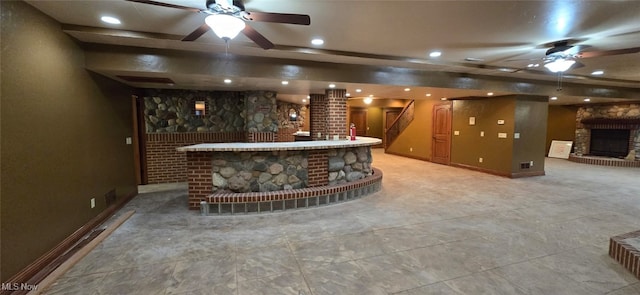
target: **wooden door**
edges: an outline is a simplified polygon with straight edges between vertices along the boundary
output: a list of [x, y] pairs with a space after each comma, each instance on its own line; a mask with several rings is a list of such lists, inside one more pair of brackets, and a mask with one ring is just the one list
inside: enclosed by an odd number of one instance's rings
[[350, 112], [350, 122], [348, 123], [354, 123], [356, 127], [356, 135], [359, 136], [366, 136], [367, 126], [367, 111], [362, 109], [352, 109]]
[[397, 109], [399, 110], [389, 110], [385, 111], [385, 127], [383, 135], [383, 144], [386, 148], [387, 147], [387, 143], [386, 134], [387, 130], [391, 127], [393, 122], [395, 121], [402, 111], [402, 109]]
[[445, 103], [434, 105], [433, 112], [433, 125], [432, 148], [432, 157], [431, 155], [432, 162], [448, 165], [450, 164], [450, 154], [451, 132], [451, 103]]

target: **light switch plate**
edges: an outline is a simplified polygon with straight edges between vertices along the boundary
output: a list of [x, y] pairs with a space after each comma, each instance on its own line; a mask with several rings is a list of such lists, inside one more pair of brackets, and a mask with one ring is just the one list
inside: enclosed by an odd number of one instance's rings
[[519, 139], [520, 137], [520, 133], [514, 133], [514, 137], [515, 139]]
[[460, 133], [457, 129], [455, 132], [454, 130], [454, 135], [460, 135]]
[[505, 123], [505, 121], [503, 120], [498, 120], [497, 123], [499, 125], [504, 125]]
[[498, 138], [507, 138], [507, 133], [498, 133]]

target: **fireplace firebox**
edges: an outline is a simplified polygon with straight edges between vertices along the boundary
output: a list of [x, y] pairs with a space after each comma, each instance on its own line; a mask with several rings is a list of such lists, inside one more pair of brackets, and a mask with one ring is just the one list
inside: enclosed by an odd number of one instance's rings
[[591, 129], [591, 135], [589, 155], [623, 158], [629, 153], [630, 130], [620, 129]]

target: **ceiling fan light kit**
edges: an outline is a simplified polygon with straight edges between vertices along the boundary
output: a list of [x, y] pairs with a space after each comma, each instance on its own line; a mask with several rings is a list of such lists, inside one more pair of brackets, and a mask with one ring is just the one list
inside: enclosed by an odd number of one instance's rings
[[194, 41], [206, 33], [211, 29], [214, 33], [228, 44], [228, 41], [234, 38], [241, 32], [248, 38], [265, 50], [275, 48], [274, 44], [261, 34], [251, 27], [247, 22], [263, 22], [287, 24], [302, 25], [310, 25], [310, 15], [299, 14], [246, 11], [243, 0], [206, 0], [204, 9], [197, 8], [165, 3], [152, 0], [126, 0], [126, 1], [177, 9], [206, 14], [208, 15], [205, 19], [205, 26], [204, 24], [182, 39], [182, 41]]
[[244, 21], [240, 19], [230, 15], [222, 14], [213, 14], [215, 15], [210, 15], [205, 18], [205, 22], [213, 31], [218, 37], [226, 41], [228, 41], [236, 37], [246, 26]]
[[555, 73], [567, 71], [574, 63], [575, 65], [575, 60], [569, 59], [559, 58], [545, 64], [544, 67], [551, 71], [551, 72]]

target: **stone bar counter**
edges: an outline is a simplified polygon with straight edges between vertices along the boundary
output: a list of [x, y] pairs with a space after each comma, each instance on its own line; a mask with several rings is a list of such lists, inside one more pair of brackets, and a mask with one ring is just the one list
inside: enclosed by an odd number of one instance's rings
[[251, 143], [215, 143], [194, 145], [177, 148], [179, 152], [186, 152], [189, 188], [189, 208], [220, 214], [257, 213], [323, 205], [349, 200], [377, 191], [381, 188], [382, 172], [372, 167], [371, 147], [381, 143], [380, 138], [358, 137], [354, 140], [335, 140]]

